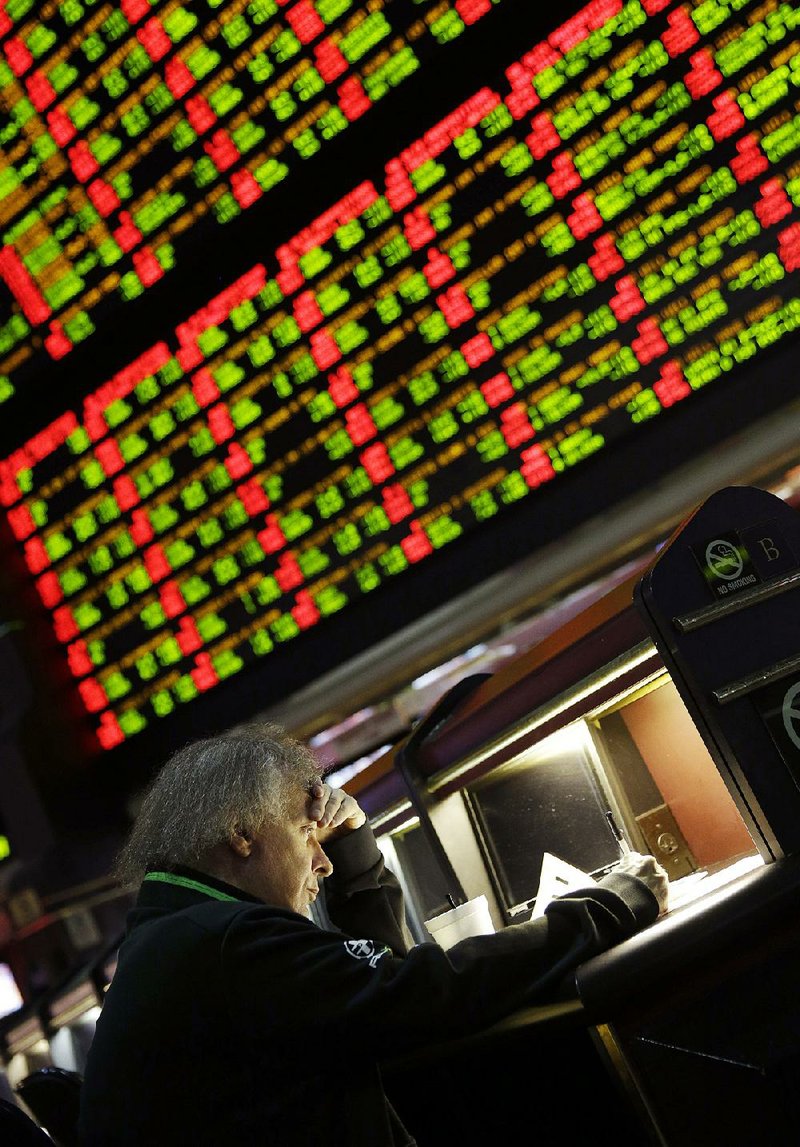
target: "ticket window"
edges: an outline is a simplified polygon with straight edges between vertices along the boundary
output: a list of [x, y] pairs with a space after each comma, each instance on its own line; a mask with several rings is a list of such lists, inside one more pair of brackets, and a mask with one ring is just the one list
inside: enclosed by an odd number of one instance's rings
[[734, 867], [742, 859], [759, 863], [758, 852], [696, 728], [667, 673], [663, 673], [640, 688], [524, 750], [464, 790], [464, 794], [499, 902], [511, 923], [533, 905], [544, 871], [545, 855], [587, 873], [599, 874], [620, 859], [621, 850], [609, 823], [608, 812], [633, 850], [655, 854], [674, 882], [700, 871], [714, 873]]
[[589, 730], [584, 722], [576, 722], [516, 756], [467, 788], [465, 795], [498, 897], [510, 920], [531, 905], [536, 896], [546, 854], [589, 875], [618, 861], [620, 852], [605, 813], [614, 807]]
[[664, 673], [589, 723], [597, 752], [620, 806], [634, 847], [655, 854], [673, 878], [698, 870], [716, 872], [748, 857], [758, 856], [757, 849], [706, 746], [668, 674]]

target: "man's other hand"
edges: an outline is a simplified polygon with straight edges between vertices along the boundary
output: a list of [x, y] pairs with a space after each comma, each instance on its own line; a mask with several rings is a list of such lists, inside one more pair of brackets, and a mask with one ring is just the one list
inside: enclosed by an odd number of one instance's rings
[[636, 877], [644, 883], [654, 895], [658, 901], [660, 914], [668, 909], [669, 883], [667, 873], [653, 856], [632, 852], [625, 855], [615, 867], [615, 871]]

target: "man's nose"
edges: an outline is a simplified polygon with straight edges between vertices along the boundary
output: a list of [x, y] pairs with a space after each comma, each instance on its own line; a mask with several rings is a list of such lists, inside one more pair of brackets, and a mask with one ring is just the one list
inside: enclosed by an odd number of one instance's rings
[[314, 857], [312, 866], [312, 870], [324, 877], [329, 876], [333, 870], [333, 866], [327, 855], [319, 844]]

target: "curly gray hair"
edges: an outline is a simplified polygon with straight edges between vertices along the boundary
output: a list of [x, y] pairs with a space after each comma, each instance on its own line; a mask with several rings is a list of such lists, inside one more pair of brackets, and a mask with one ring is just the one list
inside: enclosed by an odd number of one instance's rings
[[258, 832], [268, 822], [286, 816], [293, 793], [308, 790], [322, 771], [311, 751], [276, 725], [262, 724], [242, 727], [213, 738], [193, 742], [176, 752], [157, 774], [145, 796], [131, 832], [115, 864], [115, 875], [122, 884], [138, 883], [148, 869], [197, 864], [212, 847], [230, 839], [235, 831]]

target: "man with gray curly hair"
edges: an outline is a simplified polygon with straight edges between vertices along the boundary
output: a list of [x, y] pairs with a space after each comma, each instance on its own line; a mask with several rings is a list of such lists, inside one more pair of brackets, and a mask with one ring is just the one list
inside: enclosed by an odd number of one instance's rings
[[[413, 946], [405, 924], [399, 884], [386, 869], [364, 813], [352, 796], [323, 782], [312, 752], [275, 726], [261, 725], [192, 744], [175, 754], [159, 773], [145, 798], [117, 868], [121, 880], [142, 882], [86, 1066], [81, 1106], [80, 1140], [84, 1147], [218, 1146], [240, 1136], [265, 1147], [296, 1147], [323, 1139], [331, 1147], [414, 1147], [383, 1091], [378, 1064], [382, 1059], [480, 1030], [522, 1006], [547, 998], [570, 968], [656, 919], [667, 881], [651, 858], [588, 889], [557, 899], [541, 919], [461, 942], [446, 952], [433, 943]], [[308, 916], [324, 879], [326, 908], [335, 928], [320, 928]]]
[[296, 791], [307, 791], [320, 777], [320, 766], [309, 749], [287, 736], [283, 729], [267, 724], [243, 729], [189, 745], [177, 752], [154, 780], [140, 808], [132, 832], [117, 861], [116, 874], [121, 883], [134, 884], [142, 880], [149, 869], [201, 864], [216, 846], [243, 832], [249, 835], [260, 830], [269, 819], [284, 820], [289, 813], [290, 802]]

